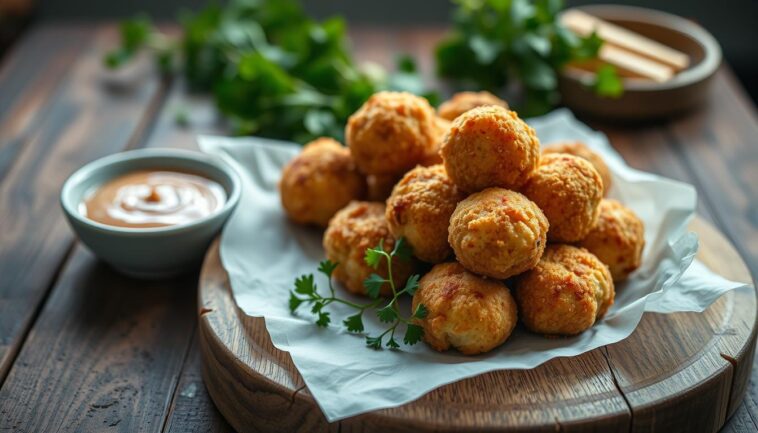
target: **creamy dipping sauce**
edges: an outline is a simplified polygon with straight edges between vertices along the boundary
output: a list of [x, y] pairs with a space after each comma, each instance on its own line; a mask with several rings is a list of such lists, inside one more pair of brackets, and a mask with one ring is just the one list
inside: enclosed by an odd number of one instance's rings
[[226, 192], [219, 183], [204, 177], [184, 172], [163, 170], [146, 170], [132, 172], [112, 179], [88, 195], [80, 205], [79, 210], [87, 218], [106, 225], [133, 228], [163, 227], [188, 223], [205, 217], [219, 210], [226, 201]]

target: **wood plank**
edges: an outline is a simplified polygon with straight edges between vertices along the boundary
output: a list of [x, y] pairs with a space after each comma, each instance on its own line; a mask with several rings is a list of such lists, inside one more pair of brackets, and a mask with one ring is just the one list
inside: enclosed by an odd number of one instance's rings
[[715, 76], [708, 105], [699, 110], [672, 122], [668, 129], [672, 145], [681, 160], [685, 162], [694, 177], [696, 187], [713, 203], [714, 217], [746, 261], [753, 275], [758, 274], [758, 243], [753, 241], [758, 238], [758, 169], [758, 119], [754, 106], [745, 99], [743, 90], [725, 66]]
[[21, 150], [0, 188], [0, 275], [4, 275], [0, 282], [0, 328], [0, 380], [4, 378], [37, 311], [72, 245], [73, 236], [66, 224], [58, 203], [59, 188], [67, 176], [84, 163], [126, 147], [135, 134], [139, 135], [145, 127], [143, 115], [147, 108], [161, 100], [159, 82], [150, 75], [151, 67], [143, 62], [129, 75], [109, 79], [102, 71], [102, 53], [116, 42], [114, 29], [93, 27], [89, 37], [93, 42], [76, 62], [64, 84], [64, 90], [49, 102], [48, 113], [34, 128], [34, 132]]
[[750, 433], [758, 431], [758, 374], [758, 357], [754, 356], [752, 369], [753, 373], [743, 403], [740, 404], [734, 415], [729, 419], [722, 430], [722, 433]]
[[193, 341], [187, 360], [184, 364], [164, 430], [167, 433], [197, 432], [216, 433], [230, 433], [234, 431], [218, 411], [209, 396], [202, 378], [200, 348], [196, 337]]
[[118, 274], [94, 258], [88, 250], [78, 246], [72, 255], [4, 384], [0, 392], [0, 431], [8, 430], [33, 432], [55, 431], [100, 432], [104, 430], [122, 432], [160, 432], [176, 385], [177, 373], [187, 354], [194, 326], [194, 295], [197, 275], [169, 281], [155, 282], [136, 281]]
[[82, 26], [64, 25], [50, 25], [35, 28], [20, 41], [6, 58], [0, 70], [0, 182], [30, 138], [35, 127], [40, 124], [49, 104], [50, 99], [54, 97], [75, 58], [83, 51], [92, 35], [92, 30]]

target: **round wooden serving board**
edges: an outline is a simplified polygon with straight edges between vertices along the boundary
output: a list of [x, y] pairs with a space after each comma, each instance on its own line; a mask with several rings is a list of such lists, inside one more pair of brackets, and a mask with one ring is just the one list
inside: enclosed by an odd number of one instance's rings
[[[218, 243], [214, 243], [207, 255], [200, 280], [199, 295], [200, 330], [205, 384], [217, 407], [232, 426], [240, 432], [327, 431], [341, 432], [442, 431], [606, 431], [716, 432], [741, 402], [749, 379], [756, 338], [756, 294], [753, 288], [730, 291], [703, 313], [645, 314], [635, 332], [626, 340], [575, 357], [555, 359], [531, 370], [496, 371], [444, 386], [405, 406], [373, 412], [329, 424], [304, 384], [289, 355], [273, 347], [262, 319], [248, 317], [236, 308], [218, 253]], [[696, 219], [690, 227], [700, 235], [701, 246], [697, 257], [713, 270], [732, 280], [750, 282], [750, 274], [739, 255], [724, 237], [702, 219]]]

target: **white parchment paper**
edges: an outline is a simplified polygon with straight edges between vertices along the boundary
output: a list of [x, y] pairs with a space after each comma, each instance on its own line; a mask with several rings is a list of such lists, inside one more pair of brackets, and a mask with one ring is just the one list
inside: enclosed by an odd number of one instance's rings
[[[405, 404], [442, 385], [493, 370], [533, 368], [555, 357], [574, 356], [623, 339], [632, 333], [644, 312], [702, 311], [725, 292], [744, 285], [724, 279], [693, 260], [698, 246], [697, 236], [685, 228], [694, 214], [697, 194], [692, 186], [630, 168], [613, 149], [604, 135], [583, 125], [567, 110], [560, 110], [530, 121], [542, 143], [571, 139], [582, 140], [603, 156], [613, 173], [612, 197], [618, 199], [634, 210], [644, 221], [646, 245], [642, 265], [628, 281], [616, 286], [616, 301], [603, 320], [579, 336], [563, 339], [548, 339], [530, 333], [519, 327], [505, 344], [489, 353], [473, 357], [463, 356], [454, 351], [439, 353], [422, 344], [396, 351], [366, 349], [363, 337], [342, 331], [341, 322], [350, 311], [331, 304], [332, 325], [325, 329], [314, 326], [313, 317], [305, 313], [295, 316], [290, 314], [287, 301], [294, 279], [301, 274], [314, 273], [324, 254], [321, 244], [322, 230], [299, 227], [288, 221], [280, 205], [277, 188], [281, 167], [300, 150], [298, 145], [256, 138], [199, 137], [200, 148], [208, 153], [221, 156], [238, 170], [244, 183], [241, 202], [223, 232], [220, 252], [237, 304], [249, 316], [263, 316], [274, 345], [290, 354], [301, 375], [329, 421], [333, 421], [365, 412]], [[383, 328], [375, 318], [364, 315], [367, 332], [376, 334]], [[324, 291], [326, 282], [322, 279], [319, 285]]]

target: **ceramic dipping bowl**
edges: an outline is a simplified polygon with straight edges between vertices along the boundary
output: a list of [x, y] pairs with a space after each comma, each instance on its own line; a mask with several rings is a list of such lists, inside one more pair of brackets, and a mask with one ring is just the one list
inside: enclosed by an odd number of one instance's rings
[[611, 5], [580, 6], [579, 10], [642, 35], [687, 54], [690, 59], [690, 66], [665, 82], [658, 82], [629, 78], [624, 79], [624, 94], [617, 98], [603, 97], [596, 95], [592, 88], [595, 78], [594, 73], [566, 67], [559, 75], [559, 88], [562, 98], [562, 103], [577, 112], [599, 118], [621, 121], [644, 121], [669, 117], [686, 111], [704, 103], [708, 95], [709, 85], [721, 62], [722, 56], [721, 48], [713, 36], [700, 26], [682, 17], [655, 10], [629, 6]]
[[[69, 177], [62, 187], [60, 199], [63, 210], [72, 228], [82, 242], [98, 257], [122, 273], [138, 278], [155, 279], [172, 277], [194, 269], [201, 261], [208, 247], [238, 203], [241, 191], [241, 182], [235, 170], [219, 159], [197, 152], [158, 148], [129, 151], [105, 157], [83, 166]], [[100, 223], [87, 218], [78, 208], [88, 194], [115, 177], [138, 170], [174, 170], [193, 173], [210, 179], [220, 184], [226, 192], [227, 200], [219, 210], [205, 217], [188, 223], [162, 227], [140, 228], [117, 227]]]

